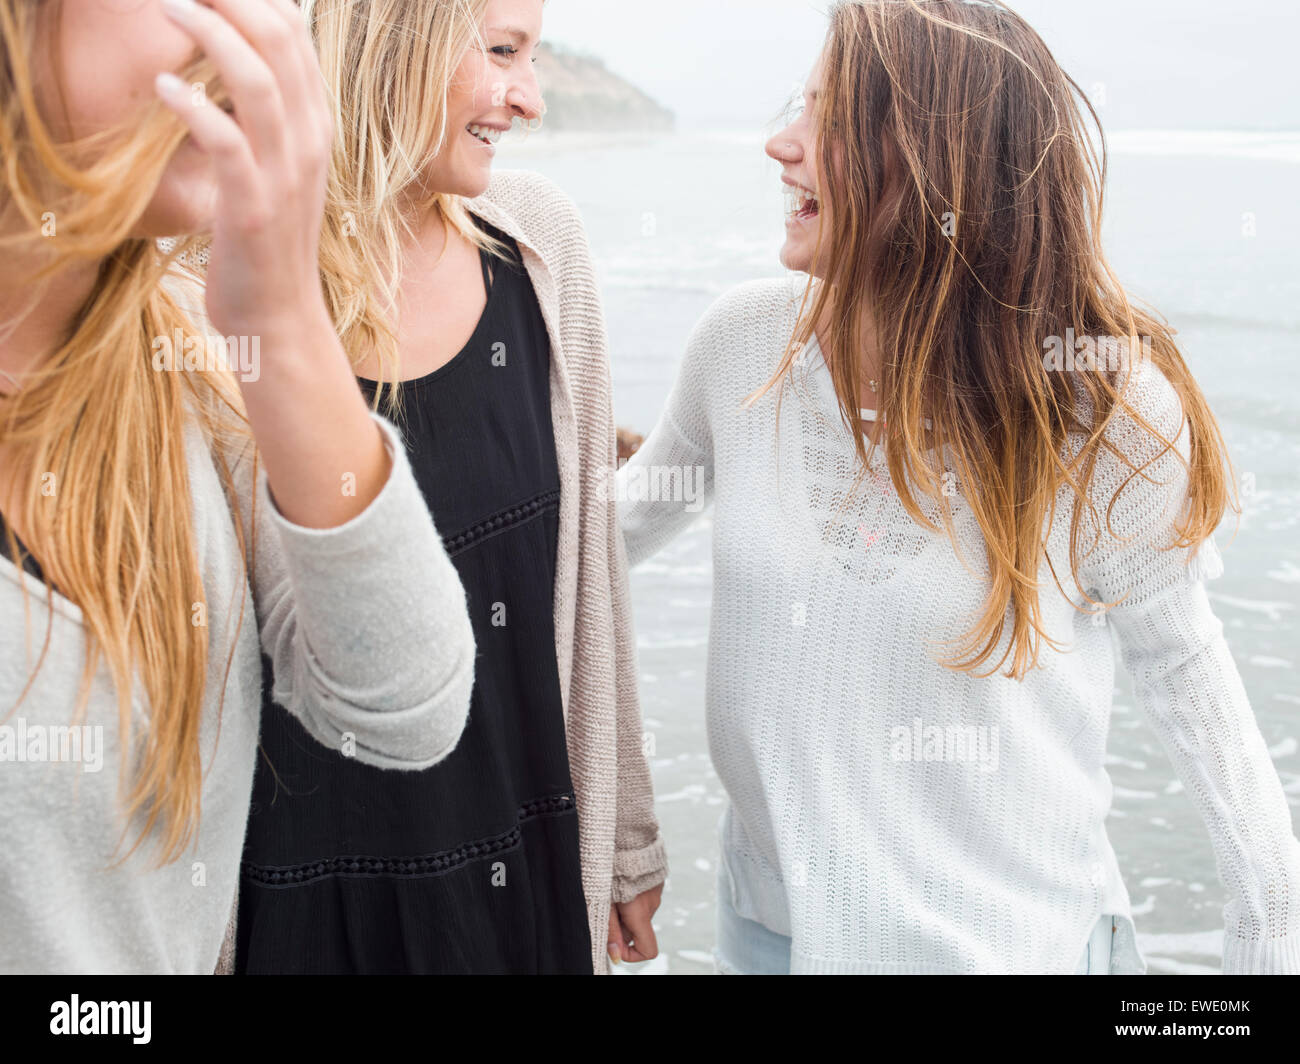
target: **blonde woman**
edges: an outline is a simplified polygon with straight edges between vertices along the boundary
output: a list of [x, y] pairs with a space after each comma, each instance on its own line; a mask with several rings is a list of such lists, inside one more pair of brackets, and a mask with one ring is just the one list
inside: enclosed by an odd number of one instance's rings
[[[307, 32], [289, 0], [150, 0], [128, 6], [106, 0], [0, 0], [0, 139], [5, 165], [0, 192], [0, 543], [0, 756], [0, 971], [23, 973], [211, 973], [236, 893], [261, 714], [261, 648], [270, 658], [277, 697], [315, 742], [386, 769], [423, 769], [445, 756], [461, 734], [472, 684], [474, 645], [463, 592], [422, 500], [396, 433], [361, 400], [317, 285], [317, 249], [331, 126]], [[159, 253], [154, 237], [213, 232], [205, 294], [161, 283], [176, 267]], [[260, 352], [237, 379], [200, 329], [212, 327]]]
[[337, 100], [337, 132], [322, 269], [334, 319], [369, 399], [399, 412], [413, 466], [467, 593], [479, 651], [469, 722], [456, 752], [432, 770], [398, 777], [308, 745], [294, 721], [267, 719], [241, 883], [235, 964], [241, 972], [456, 973], [593, 973], [615, 962], [657, 955], [652, 919], [666, 871], [642, 741], [624, 558], [613, 505], [595, 486], [616, 461], [603, 317], [582, 225], [573, 205], [542, 177], [524, 172], [491, 176], [495, 141], [515, 122], [536, 122], [544, 109], [531, 62], [541, 33], [543, 0], [318, 0], [306, 6], [327, 82]]
[[1300, 972], [1300, 856], [1287, 803], [1203, 583], [1222, 567], [1211, 535], [1227, 507], [1230, 483], [1220, 431], [1168, 328], [1130, 304], [1099, 248], [1101, 173], [1071, 83], [1035, 32], [1003, 4], [852, 0], [832, 6], [827, 44], [808, 81], [804, 111], [767, 145], [790, 195], [783, 263], [808, 278], [750, 284], [723, 298], [697, 328], [664, 417], [619, 481], [630, 559], [649, 557], [692, 520], [694, 507], [645, 497], [650, 474], [701, 467], [716, 507], [708, 714], [711, 756], [731, 799], [722, 830], [717, 956], [724, 972], [1141, 973], [1131, 907], [1104, 824], [1112, 795], [1104, 759], [1117, 663], [1133, 674], [1142, 707], [1209, 828], [1226, 890], [1224, 971]]

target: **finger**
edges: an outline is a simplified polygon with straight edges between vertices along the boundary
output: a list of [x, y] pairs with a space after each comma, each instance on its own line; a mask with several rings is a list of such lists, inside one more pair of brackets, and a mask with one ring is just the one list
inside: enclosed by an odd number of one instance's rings
[[[287, 21], [279, 9], [267, 0], [207, 0], [211, 7], [221, 14], [252, 46], [271, 71], [277, 82], [286, 113], [298, 120], [305, 118], [308, 102], [306, 90], [307, 81], [300, 35], [306, 24], [300, 13], [296, 18], [297, 26]], [[288, 131], [291, 135], [300, 123], [296, 121], [289, 124]], [[316, 71], [318, 66], [314, 53], [311, 57], [311, 70]]]
[[607, 952], [612, 962], [617, 964], [626, 958], [624, 937], [618, 913], [615, 906], [611, 906], [607, 942]]
[[658, 956], [657, 940], [651, 921], [651, 916], [648, 906], [630, 904], [620, 908], [619, 915], [638, 960], [647, 960]]
[[301, 59], [306, 63], [308, 70], [319, 70], [319, 62], [309, 20], [305, 12], [296, 0], [267, 0], [268, 6], [277, 14], [290, 30], [290, 36]]
[[650, 959], [638, 950], [630, 928], [620, 912], [620, 926], [623, 943], [622, 954], [625, 963], [639, 963]]
[[196, 100], [193, 88], [174, 74], [164, 73], [158, 76], [155, 87], [160, 100], [182, 120], [196, 144], [211, 158], [221, 193], [230, 203], [256, 204], [261, 193], [258, 167], [246, 136], [234, 120], [221, 109], [212, 105], [202, 98]]
[[301, 97], [297, 105], [301, 110], [303, 129], [318, 129], [323, 150], [328, 153], [337, 135], [336, 111], [326, 78], [322, 70], [309, 19], [296, 0], [266, 0], [291, 29], [291, 35], [300, 54], [304, 74]]
[[284, 105], [276, 78], [271, 69], [253, 47], [222, 14], [193, 0], [162, 0], [164, 10], [177, 25], [191, 36], [217, 68], [234, 104], [237, 118], [257, 159], [270, 162], [283, 160], [286, 154]]

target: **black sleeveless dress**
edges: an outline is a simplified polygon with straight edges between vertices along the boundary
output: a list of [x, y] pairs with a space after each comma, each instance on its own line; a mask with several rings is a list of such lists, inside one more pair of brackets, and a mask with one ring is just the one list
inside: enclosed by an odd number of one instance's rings
[[[467, 726], [454, 752], [432, 769], [409, 773], [372, 768], [317, 745], [291, 715], [277, 709], [263, 712], [260, 757], [241, 875], [236, 970], [245, 973], [592, 973], [591, 944], [581, 878], [577, 813], [567, 753], [552, 617], [561, 487], [550, 410], [550, 345], [541, 311], [515, 244], [501, 232], [484, 228], [509, 248], [510, 261], [482, 254], [488, 305], [470, 341], [448, 365], [402, 386], [402, 427], [414, 472], [466, 590], [477, 643], [476, 676]], [[375, 385], [361, 382], [369, 400]]]
[[2, 514], [0, 514], [0, 555], [11, 561], [14, 565], [39, 581], [44, 582], [45, 578], [43, 570], [37, 561], [28, 551], [21, 538], [15, 534], [14, 538], [17, 542], [17, 558], [14, 557], [8, 534], [8, 527]]

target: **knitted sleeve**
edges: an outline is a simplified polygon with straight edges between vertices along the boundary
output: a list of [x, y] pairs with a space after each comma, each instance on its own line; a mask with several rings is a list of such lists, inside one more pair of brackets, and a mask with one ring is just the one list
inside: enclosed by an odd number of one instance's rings
[[[1126, 668], [1134, 680], [1142, 708], [1208, 828], [1226, 893], [1223, 971], [1229, 974], [1300, 973], [1300, 846], [1294, 837], [1288, 804], [1219, 622], [1209, 604], [1204, 580], [1222, 574], [1222, 563], [1212, 538], [1195, 551], [1168, 548], [1187, 498], [1188, 480], [1189, 431], [1177, 393], [1160, 372], [1146, 364], [1135, 372], [1129, 400], [1145, 419], [1176, 444], [1176, 451], [1160, 456], [1118, 496], [1110, 521], [1118, 539], [1105, 534], [1084, 568], [1096, 597], [1106, 602], [1128, 596], [1110, 612]], [[1162, 449], [1127, 413], [1116, 415], [1107, 437], [1139, 466]], [[1116, 458], [1106, 455], [1097, 462], [1100, 513], [1131, 471]]]
[[272, 502], [264, 470], [252, 482], [246, 458], [233, 468], [246, 539], [254, 543], [251, 580], [262, 646], [273, 665], [273, 699], [301, 720], [321, 744], [354, 753], [358, 761], [383, 768], [423, 769], [445, 758], [458, 742], [467, 717], [474, 676], [475, 645], [463, 588], [440, 540], [414, 478], [400, 437], [390, 422], [372, 414], [394, 464], [387, 483], [365, 511], [338, 529], [305, 529], [285, 520]]
[[727, 296], [709, 311], [694, 330], [665, 409], [643, 445], [617, 475], [619, 518], [630, 565], [634, 567], [657, 552], [692, 524], [712, 500], [714, 488], [713, 440], [710, 413], [710, 376], [723, 352], [728, 300]]

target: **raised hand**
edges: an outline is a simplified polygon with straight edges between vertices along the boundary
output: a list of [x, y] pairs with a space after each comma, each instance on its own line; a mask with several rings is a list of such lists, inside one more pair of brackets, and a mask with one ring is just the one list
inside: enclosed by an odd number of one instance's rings
[[217, 69], [234, 105], [230, 114], [165, 72], [156, 79], [159, 96], [188, 126], [195, 142], [212, 160], [217, 190], [206, 284], [207, 316], [222, 336], [257, 339], [260, 352], [258, 372], [239, 382], [275, 503], [288, 521], [311, 528], [336, 528], [363, 512], [386, 484], [392, 465], [382, 434], [367, 409], [328, 312], [319, 280], [318, 247], [324, 209], [332, 120], [314, 49], [300, 10], [288, 0], [161, 0], [170, 17], [188, 34]]
[[207, 303], [210, 321], [222, 335], [273, 337], [300, 326], [306, 316], [324, 313], [317, 260], [332, 132], [331, 114], [310, 36], [300, 10], [288, 0], [162, 0], [164, 10], [195, 42], [217, 69], [234, 105], [231, 115], [169, 72], [158, 75], [158, 95], [186, 124], [195, 142], [212, 160], [218, 189], [207, 283]]

